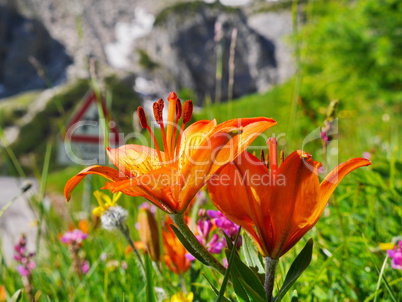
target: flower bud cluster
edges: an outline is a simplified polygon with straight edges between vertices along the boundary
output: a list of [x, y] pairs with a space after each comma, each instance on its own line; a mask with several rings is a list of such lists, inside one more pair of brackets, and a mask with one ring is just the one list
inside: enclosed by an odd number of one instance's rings
[[71, 256], [73, 260], [73, 266], [75, 273], [80, 276], [89, 272], [90, 266], [89, 262], [82, 255], [82, 253], [80, 253], [83, 241], [89, 236], [80, 229], [74, 229], [66, 232], [60, 236], [61, 242], [67, 245], [69, 249]]
[[27, 242], [26, 237], [27, 236], [23, 235], [19, 241], [14, 247], [15, 252], [14, 259], [20, 264], [17, 268], [18, 273], [23, 277], [27, 277], [31, 275], [33, 270], [36, 268], [36, 264], [33, 258], [35, 254], [34, 252], [28, 252], [26, 246]]

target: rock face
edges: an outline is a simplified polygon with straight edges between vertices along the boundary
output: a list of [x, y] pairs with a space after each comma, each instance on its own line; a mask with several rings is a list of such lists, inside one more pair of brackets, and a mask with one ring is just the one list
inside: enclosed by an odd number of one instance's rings
[[[153, 30], [149, 35], [137, 41], [135, 55], [133, 61], [140, 61], [146, 55], [148, 64], [136, 65], [140, 68], [137, 73], [158, 81], [158, 84], [168, 90], [178, 90], [188, 88], [196, 92], [198, 100], [210, 97], [216, 100], [216, 93], [219, 99], [228, 99], [229, 66], [230, 48], [233, 30], [237, 30], [237, 35], [234, 56], [234, 77], [233, 96], [238, 97], [245, 94], [266, 89], [270, 86], [277, 83], [277, 63], [275, 57], [275, 45], [269, 40], [259, 35], [248, 26], [246, 16], [238, 9], [228, 8], [218, 4], [209, 5], [201, 2], [190, 4], [181, 4], [165, 10], [156, 18]], [[221, 81], [216, 81], [216, 73], [221, 73]]]
[[41, 89], [46, 88], [65, 80], [65, 72], [66, 68], [71, 62], [65, 51], [63, 45], [52, 38], [42, 23], [37, 20], [27, 18], [21, 15], [12, 7], [0, 6], [0, 97], [2, 97], [23, 91], [35, 89]]
[[[274, 19], [269, 25], [274, 27], [272, 31], [265, 26], [264, 15], [260, 13], [258, 22], [254, 22], [256, 16], [246, 16], [243, 9], [226, 7], [217, 3], [209, 4], [197, 1], [185, 2], [181, 0], [112, 0], [0, 0], [0, 93], [0, 97], [25, 90], [50, 86], [66, 78], [88, 77], [88, 58], [95, 58], [100, 66], [117, 73], [121, 71], [137, 77], [136, 85], [137, 91], [148, 97], [158, 97], [170, 91], [188, 88], [196, 94], [197, 99], [216, 98], [216, 93], [224, 101], [228, 95], [230, 43], [233, 30], [237, 29], [237, 39], [235, 51], [235, 60], [233, 98], [252, 92], [266, 90], [271, 86], [284, 80], [291, 72], [291, 68], [284, 67], [282, 59], [288, 60], [289, 49], [283, 46], [280, 38], [291, 30], [291, 23], [281, 22], [291, 15]], [[216, 82], [216, 73], [221, 73], [221, 80]], [[274, 28], [286, 26], [279, 30]]]

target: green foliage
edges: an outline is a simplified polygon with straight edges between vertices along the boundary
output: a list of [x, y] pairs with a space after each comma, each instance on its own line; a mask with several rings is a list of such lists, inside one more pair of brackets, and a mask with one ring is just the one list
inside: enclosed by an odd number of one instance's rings
[[133, 132], [133, 117], [132, 115], [137, 108], [141, 103], [140, 97], [132, 89], [134, 78], [130, 77], [121, 79], [116, 76], [110, 76], [104, 79], [107, 93], [111, 98], [110, 111], [114, 120], [117, 124], [120, 132], [128, 134]]
[[[78, 80], [67, 85], [50, 99], [44, 109], [36, 114], [31, 121], [22, 126], [17, 140], [12, 144], [11, 148], [20, 159], [30, 154], [35, 160], [37, 166], [42, 166], [46, 147], [46, 141], [55, 139], [64, 132], [70, 118], [76, 108], [77, 105], [91, 88], [89, 80]], [[137, 94], [132, 91], [131, 85], [132, 79], [120, 79], [115, 76], [110, 76], [105, 79], [105, 94], [108, 105], [110, 105], [112, 114], [114, 119], [118, 124], [119, 131], [126, 134], [133, 132], [132, 121], [132, 115], [127, 113], [131, 111], [127, 108], [132, 108], [132, 113], [140, 104], [140, 100]], [[28, 106], [26, 100], [30, 95], [31, 101], [36, 95], [29, 94], [16, 103], [13, 99], [13, 106], [6, 106], [2, 104], [0, 108], [0, 117], [5, 116], [6, 118], [0, 123], [5, 126], [11, 124], [16, 123], [16, 116], [22, 114], [22, 110]], [[32, 170], [34, 166], [29, 166], [25, 169]]]
[[309, 239], [303, 249], [297, 256], [290, 267], [286, 275], [285, 280], [273, 302], [277, 302], [282, 301], [282, 299], [288, 291], [294, 284], [296, 281], [307, 268], [311, 262], [313, 250], [313, 239]]
[[218, 1], [211, 3], [206, 3], [202, 1], [190, 1], [188, 2], [179, 2], [168, 7], [164, 9], [156, 16], [154, 24], [156, 26], [160, 26], [167, 22], [174, 14], [176, 19], [178, 15], [179, 16], [190, 16], [200, 12], [204, 8], [212, 8], [221, 11], [229, 13], [239, 13], [239, 9], [223, 5]]
[[400, 71], [402, 67], [402, 21], [400, 17], [402, 13], [402, 2], [398, 0], [362, 0], [358, 1], [314, 1], [309, 4], [312, 17], [299, 34], [298, 39], [300, 43], [303, 81], [301, 91], [302, 98], [314, 108], [331, 99], [338, 99], [347, 103], [348, 107], [357, 108], [379, 101], [391, 104], [396, 104], [402, 102], [402, 75]]
[[138, 51], [139, 57], [140, 55], [139, 61], [139, 65], [144, 68], [148, 70], [152, 70], [158, 67], [159, 65], [158, 63], [153, 60], [152, 59], [144, 49], [139, 49]]
[[15, 153], [19, 156], [35, 151], [38, 154], [44, 154], [47, 139], [61, 132], [60, 126], [66, 115], [71, 112], [74, 106], [85, 94], [88, 90], [88, 81], [81, 80], [67, 87], [61, 92], [57, 94], [49, 101], [44, 109], [34, 116], [34, 118], [28, 123], [21, 127], [19, 136], [16, 142], [12, 146]]
[[17, 121], [26, 114], [27, 108], [32, 101], [40, 94], [36, 91], [32, 91], [30, 92], [22, 93], [16, 96], [11, 97], [4, 99], [0, 103], [0, 127], [4, 128], [10, 126], [15, 125], [16, 121]]

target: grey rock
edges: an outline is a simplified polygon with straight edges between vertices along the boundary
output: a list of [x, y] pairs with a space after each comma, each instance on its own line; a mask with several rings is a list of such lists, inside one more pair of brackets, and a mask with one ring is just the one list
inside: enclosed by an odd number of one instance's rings
[[[235, 53], [235, 67], [233, 96], [237, 97], [249, 93], [265, 90], [278, 82], [277, 62], [275, 56], [275, 46], [272, 41], [260, 35], [248, 26], [247, 17], [240, 9], [227, 8], [217, 4], [210, 5], [201, 3], [182, 4], [164, 12], [157, 17], [152, 32], [147, 36], [136, 41], [136, 49], [133, 53], [133, 66], [137, 67], [135, 71], [143, 77], [155, 79], [166, 90], [174, 90], [178, 91], [183, 88], [189, 88], [197, 93], [197, 98], [202, 100], [208, 97], [215, 99], [216, 85], [216, 68], [218, 60], [222, 59], [221, 99], [225, 100], [228, 96], [228, 65], [232, 30], [236, 28], [238, 32]], [[140, 59], [138, 54], [142, 51], [146, 54], [155, 67], [135, 65], [134, 62]], [[222, 27], [222, 39], [218, 42], [215, 38], [215, 28], [218, 22]], [[222, 47], [222, 55], [219, 59], [218, 47]]]
[[27, 18], [18, 13], [16, 9], [11, 6], [0, 6], [0, 84], [3, 88], [0, 92], [0, 97], [2, 97], [23, 91], [47, 88], [64, 80], [66, 67], [72, 62], [66, 54], [62, 45], [51, 37], [43, 24], [38, 20]]
[[[52, 85], [66, 78], [89, 77], [88, 64], [90, 58], [95, 58], [101, 68], [99, 73], [106, 72], [132, 74], [154, 83], [151, 95], [143, 97], [160, 97], [173, 90], [178, 91], [183, 88], [189, 88], [195, 92], [198, 99], [215, 98], [215, 79], [217, 56], [217, 44], [214, 40], [216, 21], [221, 22], [223, 30], [222, 46], [223, 50], [222, 60], [223, 68], [222, 81], [219, 87], [223, 100], [227, 98], [228, 90], [228, 66], [230, 37], [233, 29], [237, 27], [238, 33], [235, 62], [234, 97], [257, 91], [265, 91], [277, 83], [282, 82], [294, 73], [290, 50], [282, 40], [282, 36], [291, 32], [290, 12], [273, 12], [266, 14], [251, 15], [249, 10], [241, 8], [229, 8], [215, 3], [210, 5], [198, 1], [168, 0], [162, 1], [150, 0], [0, 0], [0, 5], [18, 12], [23, 21], [21, 26], [8, 26], [8, 30], [16, 37], [23, 37], [12, 46], [2, 42], [4, 29], [0, 26], [0, 95], [6, 91], [10, 91], [48, 85], [41, 76], [30, 77], [38, 72], [26, 57], [38, 57]], [[155, 23], [149, 34], [141, 38], [127, 34], [122, 36], [121, 25], [126, 26], [126, 30], [132, 30], [136, 23], [141, 26], [139, 10], [156, 17]], [[116, 66], [108, 50], [112, 44], [122, 46], [122, 40], [129, 40], [122, 53], [115, 52], [113, 57], [125, 62], [125, 66]], [[22, 77], [17, 81], [12, 80], [18, 72]], [[4, 73], [12, 73], [12, 77], [8, 74], [6, 86]], [[67, 57], [71, 58], [72, 64], [68, 66]], [[5, 15], [2, 9], [0, 18]], [[7, 59], [4, 54], [7, 48]], [[173, 4], [175, 9], [169, 9]]]

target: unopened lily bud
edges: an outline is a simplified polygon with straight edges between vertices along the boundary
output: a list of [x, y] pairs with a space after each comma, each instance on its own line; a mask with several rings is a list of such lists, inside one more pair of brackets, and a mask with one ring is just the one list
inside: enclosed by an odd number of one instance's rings
[[150, 256], [153, 261], [160, 261], [160, 254], [159, 235], [158, 226], [154, 215], [149, 207], [142, 207], [139, 211], [138, 217], [139, 233], [140, 238]]

